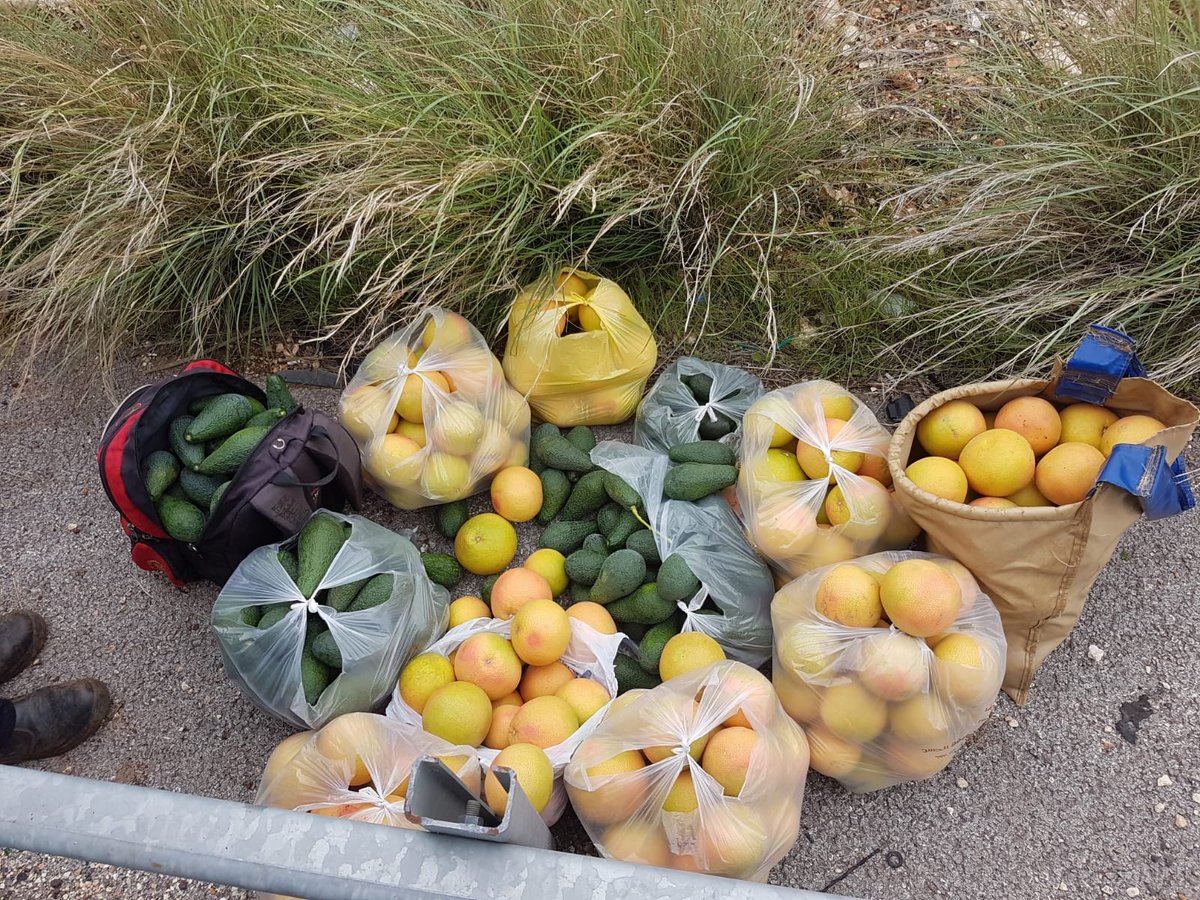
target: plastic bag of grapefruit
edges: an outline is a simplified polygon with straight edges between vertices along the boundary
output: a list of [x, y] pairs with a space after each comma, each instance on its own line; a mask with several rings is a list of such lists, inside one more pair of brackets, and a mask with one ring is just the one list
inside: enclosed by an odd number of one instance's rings
[[577, 749], [564, 776], [571, 803], [592, 840], [603, 856], [639, 863], [762, 881], [798, 838], [809, 751], [805, 735], [785, 713], [769, 681], [757, 671], [735, 661], [721, 661], [671, 679], [651, 690], [627, 692], [611, 704], [601, 724]]
[[772, 605], [775, 645], [773, 681], [784, 709], [805, 728], [810, 744], [812, 768], [858, 793], [930, 777], [945, 768], [957, 750], [986, 719], [996, 699], [1003, 676], [1006, 642], [997, 610], [964, 566], [948, 558], [918, 552], [885, 552], [809, 572], [779, 590]]
[[887, 461], [889, 436], [867, 406], [834, 382], [809, 381], [771, 392], [752, 405], [744, 417], [737, 499], [751, 539], [761, 554], [780, 572], [791, 577], [822, 566], [882, 550], [908, 548], [920, 531], [894, 498]]
[[663, 452], [679, 444], [703, 440], [716, 440], [736, 447], [741, 439], [741, 425], [745, 412], [764, 394], [761, 381], [742, 369], [683, 356], [667, 367], [638, 406], [634, 432], [634, 444]]
[[[450, 744], [420, 730], [372, 713], [354, 713], [339, 717], [320, 730], [297, 733], [280, 742], [267, 760], [254, 803], [258, 805], [414, 830], [419, 828], [404, 817], [403, 808], [411, 770], [417, 758], [429, 755], [438, 757], [472, 790], [479, 793], [482, 781], [481, 763], [473, 748]], [[285, 896], [259, 892], [259, 900], [295, 900]]]
[[561, 426], [619, 424], [633, 415], [658, 357], [654, 336], [626, 293], [613, 281], [578, 270], [563, 269], [555, 279], [543, 279], [524, 289], [514, 301], [508, 317], [508, 338], [503, 360], [504, 371], [513, 386], [527, 396], [530, 405], [541, 420]]
[[360, 446], [368, 483], [393, 504], [406, 510], [462, 499], [484, 489], [493, 473], [504, 467], [524, 465], [528, 458], [530, 411], [524, 399], [506, 383], [501, 366], [478, 331], [460, 315], [436, 307], [425, 312], [405, 328], [385, 340], [368, 354], [339, 401], [339, 420]]
[[[493, 691], [501, 667], [485, 645], [480, 644], [478, 657], [472, 656], [478, 664], [458, 663], [456, 654], [467, 640], [485, 635], [501, 639], [498, 643], [509, 643], [513, 625], [512, 620], [482, 619], [468, 620], [450, 631], [422, 652], [454, 659], [454, 677], [458, 680], [472, 680], [499, 696], [492, 701], [494, 721], [499, 709], [511, 703], [519, 708], [535, 698], [554, 694], [561, 684], [555, 684], [557, 663], [561, 663], [566, 671], [559, 669], [563, 678], [584, 678], [599, 683], [610, 698], [616, 695], [617, 685], [613, 661], [624, 636], [602, 634], [574, 617], [570, 621], [571, 635], [565, 651], [557, 662], [541, 667], [521, 666], [520, 659], [500, 651], [519, 667], [512, 677], [521, 679], [509, 692], [502, 685]], [[564, 741], [543, 747], [553, 769], [554, 785], [548, 802], [540, 814], [549, 826], [556, 822], [567, 805], [561, 775], [573, 752], [599, 721], [601, 714], [597, 713], [577, 727]], [[422, 715], [406, 701], [398, 683], [386, 711], [387, 715], [408, 726], [422, 728]], [[492, 739], [497, 736], [489, 727], [488, 744], [473, 748], [485, 766], [490, 766], [508, 741], [502, 735], [500, 742]], [[481, 677], [490, 678], [485, 685]]]

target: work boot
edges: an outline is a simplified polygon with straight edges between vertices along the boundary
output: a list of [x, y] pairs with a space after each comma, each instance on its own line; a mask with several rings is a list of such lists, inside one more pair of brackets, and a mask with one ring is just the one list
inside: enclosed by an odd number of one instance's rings
[[34, 661], [44, 645], [47, 634], [47, 627], [43, 618], [37, 613], [25, 610], [18, 610], [0, 617], [0, 684], [10, 680], [26, 668]]
[[0, 764], [11, 764], [60, 755], [82, 743], [99, 729], [112, 706], [106, 684], [93, 679], [81, 679], [46, 687], [12, 701], [15, 711], [15, 728], [10, 741], [0, 747]]

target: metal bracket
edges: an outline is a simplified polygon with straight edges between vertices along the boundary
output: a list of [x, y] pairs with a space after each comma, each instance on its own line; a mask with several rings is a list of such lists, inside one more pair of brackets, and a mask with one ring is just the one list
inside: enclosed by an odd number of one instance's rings
[[494, 812], [482, 799], [474, 793], [441, 761], [434, 757], [424, 756], [414, 762], [404, 806], [405, 818], [429, 832], [453, 835], [494, 842], [516, 844], [550, 850], [554, 850], [554, 841], [547, 826], [524, 793], [512, 770], [506, 767], [492, 769], [508, 796], [508, 804], [501, 814]]

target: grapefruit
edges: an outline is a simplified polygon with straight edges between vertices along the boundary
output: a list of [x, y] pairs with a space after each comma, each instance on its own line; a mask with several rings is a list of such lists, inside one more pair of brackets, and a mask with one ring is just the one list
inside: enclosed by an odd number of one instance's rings
[[861, 744], [872, 740], [883, 731], [888, 719], [887, 704], [867, 691], [859, 683], [847, 682], [830, 686], [825, 690], [820, 711], [820, 722], [831, 732], [838, 737]]
[[1035, 396], [1017, 397], [1007, 402], [997, 411], [994, 428], [1011, 430], [1025, 438], [1037, 457], [1044, 454], [1058, 443], [1062, 432], [1062, 423], [1057, 409], [1045, 399]]
[[447, 658], [437, 653], [423, 653], [412, 659], [402, 670], [398, 684], [402, 700], [418, 714], [422, 713], [427, 700], [434, 691], [451, 683], [455, 680], [454, 668]]
[[927, 637], [944, 631], [954, 623], [962, 608], [962, 591], [958, 581], [947, 569], [928, 559], [907, 559], [897, 563], [885, 574], [880, 590], [881, 601], [888, 618], [895, 626], [908, 634], [918, 637]]
[[973, 636], [963, 633], [952, 633], [943, 638], [934, 649], [936, 682], [945, 695], [957, 703], [969, 706], [975, 706], [995, 695], [999, 685], [999, 671], [992, 654]]
[[876, 696], [887, 701], [897, 701], [907, 699], [928, 686], [929, 670], [926, 655], [928, 651], [921, 642], [905, 634], [891, 630], [869, 636], [860, 642], [857, 666], [860, 683]]
[[653, 866], [666, 867], [670, 865], [671, 855], [665, 834], [657, 823], [649, 823], [636, 820], [631, 820], [611, 826], [605, 830], [599, 843], [611, 858]]
[[788, 482], [801, 481], [807, 478], [794, 453], [781, 449], [768, 449], [762, 462], [755, 470], [757, 477], [771, 481]]
[[424, 400], [427, 395], [432, 396], [432, 388], [449, 394], [449, 384], [441, 373], [434, 371], [417, 374], [411, 374], [405, 377], [400, 395], [395, 410], [402, 419], [415, 423], [423, 423], [425, 419], [424, 412]]
[[524, 702], [540, 696], [548, 696], [556, 694], [558, 690], [577, 676], [559, 659], [546, 665], [536, 665], [526, 666], [520, 682], [520, 695]]
[[448, 628], [453, 628], [467, 621], [480, 618], [491, 618], [491, 612], [488, 606], [478, 597], [465, 596], [456, 599], [450, 605], [448, 610], [449, 616]]
[[[488, 575], [502, 572], [509, 564], [515, 555], [517, 547], [517, 537], [512, 525], [500, 515], [493, 513], [483, 513], [468, 519], [459, 530], [455, 538], [455, 556], [465, 569], [477, 575]], [[493, 586], [492, 609], [496, 612], [497, 600]], [[502, 617], [497, 610], [497, 617]]]
[[1035, 481], [1038, 490], [1052, 502], [1060, 506], [1082, 501], [1094, 486], [1106, 459], [1101, 451], [1089, 444], [1081, 442], [1067, 442], [1052, 449], [1036, 464]]
[[496, 512], [511, 522], [525, 522], [534, 518], [541, 509], [543, 501], [542, 483], [538, 475], [531, 470], [522, 466], [515, 466], [502, 469], [494, 476], [490, 489], [491, 502]]
[[508, 745], [493, 760], [484, 782], [485, 799], [492, 811], [502, 816], [507, 806], [508, 794], [494, 773], [497, 768], [508, 768], [535, 810], [540, 813], [545, 809], [551, 798], [554, 780], [553, 768], [544, 750], [533, 745], [517, 743]]
[[471, 454], [479, 444], [484, 432], [484, 422], [483, 417], [473, 404], [464, 400], [453, 400], [442, 405], [438, 410], [431, 424], [427, 430], [436, 446], [445, 452], [457, 456], [466, 456]]
[[565, 570], [565, 556], [555, 549], [544, 548], [536, 551], [525, 560], [521, 567], [538, 573], [544, 577], [549, 585], [553, 595], [557, 596], [563, 593], [569, 585], [569, 580]]
[[667, 641], [661, 653], [659, 671], [663, 681], [725, 659], [725, 653], [714, 639], [699, 632], [684, 632], [675, 635]]
[[604, 686], [597, 682], [586, 678], [574, 678], [556, 690], [555, 696], [565, 701], [576, 715], [581, 725], [586, 722], [609, 702], [611, 698]]
[[883, 457], [871, 454], [865, 454], [857, 473], [861, 476], [873, 478], [886, 487], [891, 487], [893, 480], [887, 461]]
[[1052, 505], [1048, 499], [1039, 491], [1035, 483], [1031, 483], [1011, 494], [1006, 498], [1019, 507], [1036, 507]]
[[519, 710], [519, 706], [505, 705], [497, 707], [494, 701], [492, 719], [488, 732], [483, 741], [483, 746], [500, 751], [510, 744], [509, 733], [512, 719]]
[[959, 464], [952, 460], [936, 456], [931, 456], [914, 461], [906, 468], [905, 473], [910, 480], [920, 488], [939, 497], [958, 503], [965, 502], [968, 490], [967, 476]]
[[547, 665], [559, 659], [565, 651], [571, 637], [570, 622], [564, 609], [552, 600], [536, 599], [530, 601], [517, 610], [512, 619], [511, 640], [513, 648], [522, 661], [530, 665]]
[[435, 451], [428, 458], [421, 476], [424, 489], [431, 499], [450, 501], [460, 499], [467, 494], [471, 485], [469, 464], [461, 457]]
[[858, 744], [842, 739], [823, 727], [816, 725], [805, 728], [809, 744], [810, 756], [810, 767], [821, 774], [834, 778], [841, 778], [853, 771], [857, 766], [861, 758], [862, 752]]
[[1018, 432], [996, 427], [972, 439], [960, 454], [959, 463], [966, 476], [969, 487], [984, 496], [1006, 497], [1026, 486], [1033, 481], [1036, 462], [1034, 450], [1027, 440]]
[[883, 613], [879, 597], [879, 585], [871, 575], [861, 568], [851, 563], [837, 566], [824, 576], [817, 587], [815, 598], [816, 611], [827, 618], [847, 627], [864, 628], [873, 626]]
[[527, 701], [520, 707], [510, 723], [510, 743], [531, 743], [543, 749], [558, 745], [569, 738], [581, 726], [578, 717], [566, 701], [556, 696], [541, 696]]
[[398, 434], [408, 438], [421, 447], [426, 446], [427, 440], [427, 436], [425, 428], [423, 424], [409, 422], [405, 420], [401, 419], [394, 430]]
[[924, 417], [917, 425], [917, 440], [929, 455], [956, 461], [962, 450], [971, 439], [984, 432], [987, 428], [983, 414], [976, 406], [968, 401], [959, 399], [945, 404]]
[[944, 706], [938, 697], [930, 693], [921, 693], [892, 707], [889, 720], [893, 735], [901, 740], [923, 747], [940, 747], [948, 743], [950, 736], [950, 719]]
[[[892, 506], [890, 494], [883, 485], [871, 478], [862, 477], [853, 484], [839, 485], [832, 488], [826, 498], [825, 509], [831, 525], [840, 527], [841, 534], [852, 540], [875, 540], [885, 531], [890, 520]], [[856, 503], [856, 508], [851, 507], [847, 492], [852, 495]]]
[[726, 795], [735, 797], [739, 795], [744, 785], [759, 736], [750, 728], [735, 726], [720, 729], [709, 739], [701, 760], [701, 767], [722, 786]]
[[699, 804], [694, 782], [690, 769], [685, 768], [677, 777], [662, 804], [663, 811], [669, 813], [688, 813], [693, 812], [697, 809]]
[[612, 617], [603, 605], [590, 601], [581, 601], [573, 604], [566, 610], [568, 617], [585, 623], [601, 634], [612, 635], [617, 633], [617, 627]]
[[[644, 773], [646, 763], [641, 753], [636, 750], [625, 750], [583, 770], [580, 779], [590, 787], [582, 788], [568, 781], [568, 788], [571, 804], [582, 820], [589, 823], [608, 824], [629, 819], [645, 801], [649, 783]], [[585, 742], [578, 750], [575, 758], [587, 759], [595, 754], [586, 752], [590, 746]]]
[[500, 634], [484, 633], [470, 636], [459, 645], [454, 662], [454, 674], [458, 681], [471, 683], [481, 688], [490, 701], [500, 699], [517, 689], [522, 677], [522, 665], [511, 643]]
[[1103, 432], [1099, 449], [1107, 456], [1111, 454], [1113, 447], [1120, 443], [1141, 444], [1167, 427], [1156, 418], [1144, 415], [1133, 415], [1121, 418], [1107, 427]]
[[1102, 406], [1086, 403], [1075, 403], [1064, 408], [1059, 413], [1062, 425], [1060, 443], [1079, 442], [1086, 443], [1101, 450], [1103, 431], [1119, 419], [1116, 414]]
[[365, 444], [382, 433], [390, 427], [392, 414], [390, 393], [387, 389], [368, 383], [347, 392], [341, 400], [339, 417], [342, 424], [361, 445]]
[[524, 604], [536, 599], [550, 600], [554, 597], [553, 590], [545, 577], [532, 569], [520, 567], [502, 572], [492, 586], [490, 597], [493, 616], [499, 619], [511, 619]]
[[1011, 500], [1006, 498], [990, 497], [979, 497], [969, 502], [969, 506], [980, 508], [1003, 509], [1018, 508], [1018, 504]]
[[[830, 462], [852, 473], [857, 471], [863, 460], [863, 453], [858, 451], [831, 449], [827, 460], [825, 450], [801, 441], [797, 444], [796, 457], [805, 474], [811, 479], [833, 479]], [[847, 420], [824, 418], [828, 444], [832, 446], [837, 444], [837, 437], [847, 426]]]
[[455, 745], [479, 746], [489, 732], [493, 711], [488, 695], [478, 686], [468, 682], [458, 681], [437, 689], [427, 700], [422, 716], [422, 729]]

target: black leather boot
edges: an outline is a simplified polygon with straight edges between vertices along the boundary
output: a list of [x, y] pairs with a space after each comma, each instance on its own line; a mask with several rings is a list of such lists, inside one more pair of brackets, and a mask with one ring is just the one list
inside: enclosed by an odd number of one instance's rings
[[43, 618], [37, 613], [25, 610], [18, 610], [0, 617], [0, 683], [4, 683], [17, 675], [32, 663], [40, 652], [45, 642], [47, 634], [47, 627]]
[[80, 679], [43, 688], [13, 701], [16, 719], [12, 738], [0, 747], [0, 764], [12, 764], [59, 755], [79, 745], [98, 730], [107, 716], [111, 705], [108, 689], [102, 682], [91, 679]]

